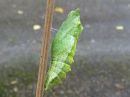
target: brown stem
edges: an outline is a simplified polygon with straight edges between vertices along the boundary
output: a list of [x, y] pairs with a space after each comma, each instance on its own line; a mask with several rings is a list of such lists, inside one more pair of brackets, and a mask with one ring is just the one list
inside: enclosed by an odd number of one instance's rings
[[47, 0], [46, 14], [45, 18], [44, 27], [43, 35], [42, 44], [41, 53], [40, 60], [39, 69], [38, 78], [36, 92], [36, 97], [41, 97], [43, 96], [44, 88], [45, 77], [47, 64], [48, 60], [48, 54], [49, 42], [51, 34], [50, 30], [51, 30], [52, 23], [53, 17], [53, 12], [55, 0]]

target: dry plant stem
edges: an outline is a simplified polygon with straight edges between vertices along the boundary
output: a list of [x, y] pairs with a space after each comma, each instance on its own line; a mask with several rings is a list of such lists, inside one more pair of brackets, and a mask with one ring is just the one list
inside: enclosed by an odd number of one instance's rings
[[51, 34], [50, 30], [52, 25], [53, 13], [54, 6], [55, 0], [47, 0], [46, 14], [45, 19], [44, 27], [43, 36], [42, 44], [41, 53], [40, 60], [39, 69], [38, 78], [36, 92], [36, 97], [42, 97], [44, 92], [44, 86], [45, 78], [46, 70], [48, 59], [48, 54], [49, 42]]

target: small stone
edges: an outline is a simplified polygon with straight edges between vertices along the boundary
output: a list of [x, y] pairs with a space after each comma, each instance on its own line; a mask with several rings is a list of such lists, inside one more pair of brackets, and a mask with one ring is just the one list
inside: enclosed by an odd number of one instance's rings
[[37, 30], [41, 29], [41, 26], [37, 24], [36, 24], [34, 25], [33, 26], [33, 30]]
[[115, 86], [116, 88], [121, 90], [124, 89], [124, 86], [120, 84], [116, 83]]
[[24, 13], [22, 10], [18, 10], [17, 12], [20, 16], [21, 15]]
[[64, 94], [64, 91], [60, 91], [60, 94]]
[[13, 85], [18, 83], [18, 81], [16, 80], [12, 80], [14, 81], [11, 81], [12, 86]]
[[56, 7], [54, 11], [58, 13], [64, 13], [64, 9], [61, 7]]
[[18, 92], [18, 88], [16, 87], [13, 88], [14, 92]]
[[124, 30], [124, 26], [120, 25], [118, 25], [117, 27], [116, 25], [116, 30], [120, 31]]

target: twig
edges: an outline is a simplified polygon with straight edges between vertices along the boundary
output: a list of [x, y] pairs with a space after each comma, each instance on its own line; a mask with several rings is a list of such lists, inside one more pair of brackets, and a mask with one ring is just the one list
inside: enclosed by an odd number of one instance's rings
[[48, 53], [49, 43], [51, 32], [50, 33], [51, 29], [50, 31], [52, 24], [53, 16], [53, 12], [55, 0], [47, 0], [46, 14], [45, 19], [44, 26], [43, 37], [42, 44], [41, 53], [40, 60], [39, 69], [38, 78], [36, 92], [36, 97], [42, 97], [44, 92], [44, 87], [45, 77], [47, 64], [48, 58]]

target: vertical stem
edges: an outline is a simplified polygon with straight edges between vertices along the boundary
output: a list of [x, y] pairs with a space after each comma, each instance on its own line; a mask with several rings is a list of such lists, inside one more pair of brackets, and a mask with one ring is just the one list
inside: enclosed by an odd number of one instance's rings
[[51, 33], [50, 31], [52, 24], [53, 16], [53, 12], [55, 0], [47, 0], [46, 14], [45, 18], [44, 27], [43, 35], [42, 44], [41, 53], [40, 60], [39, 69], [38, 78], [36, 92], [36, 97], [41, 97], [43, 96], [44, 88], [45, 77], [47, 64], [48, 60], [48, 54], [49, 42]]

